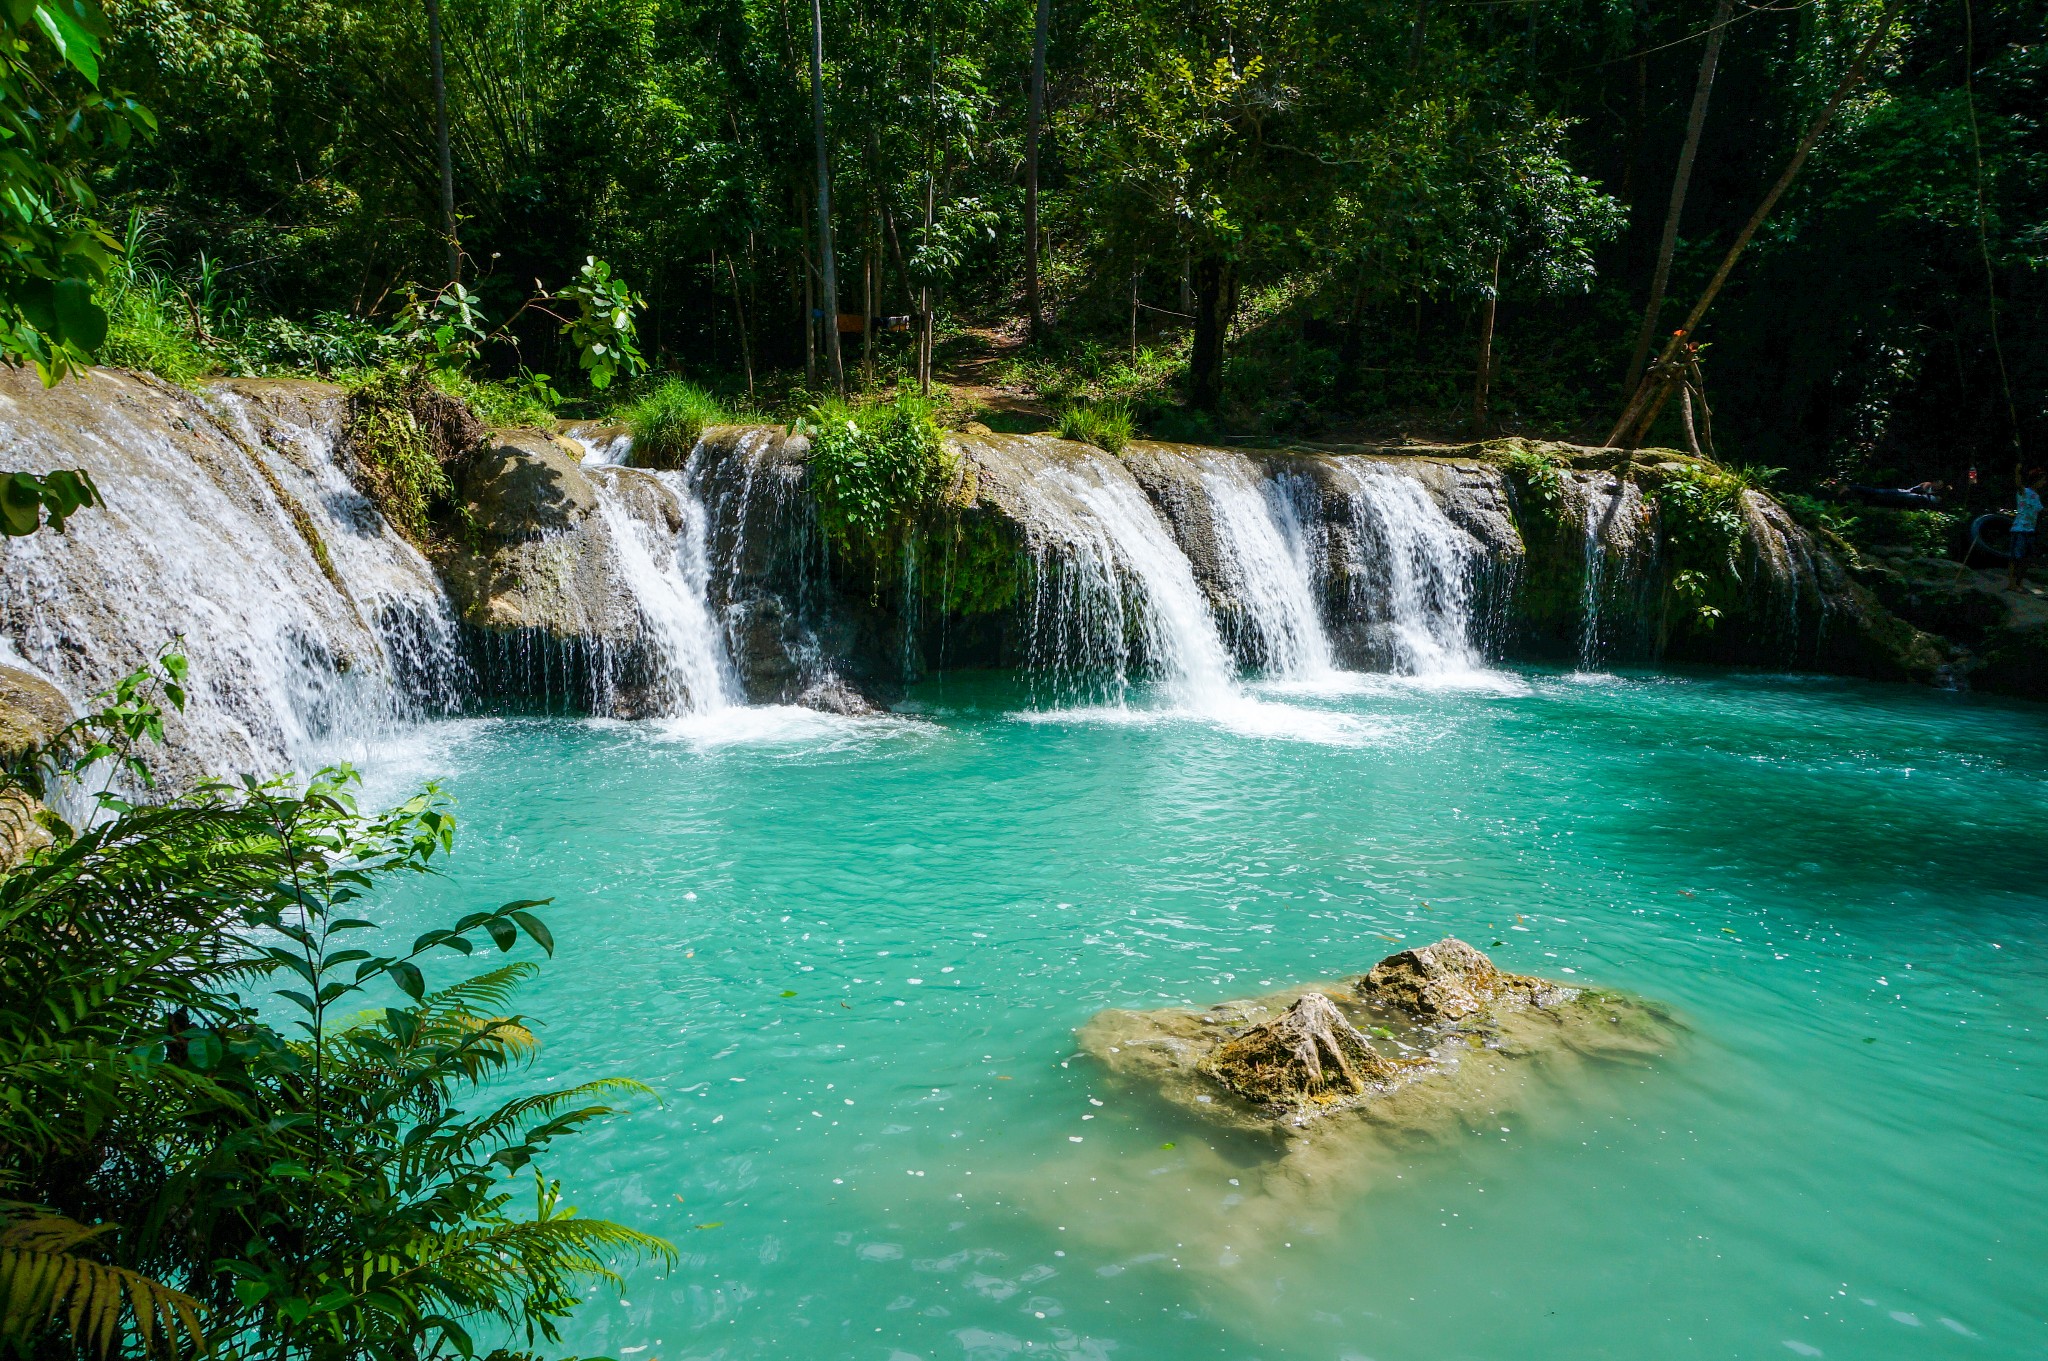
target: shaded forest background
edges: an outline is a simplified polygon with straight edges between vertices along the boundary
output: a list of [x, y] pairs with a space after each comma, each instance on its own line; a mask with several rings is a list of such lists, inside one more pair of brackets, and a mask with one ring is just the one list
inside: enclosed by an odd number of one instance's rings
[[[1032, 0], [824, 0], [824, 95], [840, 312], [912, 316], [929, 288], [941, 355], [1000, 352], [998, 376], [1055, 398], [1128, 398], [1143, 428], [1179, 435], [1445, 433], [1470, 428], [1480, 332], [1497, 276], [1488, 423], [1509, 431], [1600, 440], [1619, 410], [1708, 36], [1718, 25], [1715, 0], [1050, 0], [1039, 199], [1043, 330], [1025, 340], [1025, 173], [1037, 4]], [[2015, 455], [2048, 439], [2048, 201], [2044, 5], [1956, 0], [1910, 7], [1738, 269], [1699, 337], [1720, 456], [1817, 479], [1984, 478], [1984, 501], [2007, 493]], [[823, 386], [812, 116], [810, 7], [787, 0], [442, 0], [453, 174], [465, 281], [498, 317], [598, 255], [647, 300], [639, 337], [652, 363], [737, 397]], [[104, 82], [139, 94], [162, 131], [103, 173], [105, 217], [130, 222], [131, 265], [175, 286], [196, 327], [272, 338], [237, 350], [243, 368], [319, 369], [398, 308], [406, 283], [440, 284], [446, 273], [427, 13], [422, 0], [118, 0]], [[1729, 6], [1658, 331], [1676, 326], [1881, 12], [1867, 0]], [[845, 336], [851, 381], [885, 384], [915, 372], [914, 330]], [[496, 372], [574, 372], [545, 319], [485, 355]], [[1187, 381], [1195, 315], [1210, 308], [1226, 334], [1214, 392]]]

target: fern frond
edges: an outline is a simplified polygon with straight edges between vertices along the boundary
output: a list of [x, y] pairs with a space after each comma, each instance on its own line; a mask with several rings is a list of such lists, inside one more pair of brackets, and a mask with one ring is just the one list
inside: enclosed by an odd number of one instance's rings
[[103, 1232], [57, 1215], [38, 1214], [0, 1227], [0, 1342], [26, 1352], [38, 1334], [61, 1316], [76, 1347], [106, 1355], [120, 1336], [126, 1319], [145, 1354], [175, 1357], [187, 1345], [195, 1353], [207, 1348], [199, 1300], [127, 1268], [95, 1261], [75, 1252]]

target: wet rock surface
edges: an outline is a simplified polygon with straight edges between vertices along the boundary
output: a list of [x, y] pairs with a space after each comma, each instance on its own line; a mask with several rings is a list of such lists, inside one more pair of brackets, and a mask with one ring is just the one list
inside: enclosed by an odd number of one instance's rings
[[1432, 945], [1399, 952], [1348, 983], [1309, 984], [1199, 1012], [1178, 1009], [1099, 1012], [1080, 1032], [1081, 1049], [1116, 1075], [1153, 1090], [1166, 1101], [1224, 1126], [1293, 1136], [1305, 1131], [1383, 1130], [1433, 1131], [1497, 1108], [1542, 1070], [1593, 1060], [1640, 1061], [1665, 1051], [1679, 1030], [1664, 1008], [1625, 995], [1499, 971], [1483, 953], [1452, 937]]
[[[72, 719], [71, 706], [63, 693], [38, 674], [0, 662], [0, 763], [15, 764], [55, 738]], [[51, 843], [51, 836], [39, 821], [43, 806], [22, 788], [0, 787], [0, 868], [11, 866], [36, 849]]]

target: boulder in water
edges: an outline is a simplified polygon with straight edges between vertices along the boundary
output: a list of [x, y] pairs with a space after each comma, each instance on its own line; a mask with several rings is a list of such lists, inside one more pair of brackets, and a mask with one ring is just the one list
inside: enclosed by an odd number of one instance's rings
[[1538, 978], [1502, 973], [1483, 952], [1454, 937], [1447, 937], [1431, 945], [1399, 952], [1382, 960], [1355, 985], [1361, 1001], [1401, 1011], [1427, 1026], [1461, 1022], [1498, 1003], [1546, 1005], [1572, 997], [1576, 991]]
[[1255, 1025], [1218, 1046], [1198, 1064], [1201, 1071], [1252, 1102], [1282, 1110], [1333, 1106], [1364, 1095], [1370, 1087], [1384, 1087], [1398, 1077], [1398, 1067], [1376, 1052], [1325, 993], [1309, 990], [1276, 1019]]
[[1350, 984], [1299, 984], [1268, 996], [1221, 1004], [1203, 1012], [1174, 1008], [1143, 1012], [1110, 1009], [1097, 1014], [1080, 1032], [1081, 1048], [1115, 1074], [1152, 1088], [1168, 1102], [1218, 1124], [1266, 1132], [1364, 1128], [1425, 1132], [1454, 1127], [1512, 1101], [1542, 1073], [1555, 1073], [1588, 1059], [1637, 1060], [1659, 1053], [1670, 1043], [1676, 1027], [1661, 1007], [1607, 990], [1572, 987], [1497, 970], [1484, 954], [1453, 937], [1433, 945], [1399, 952]]

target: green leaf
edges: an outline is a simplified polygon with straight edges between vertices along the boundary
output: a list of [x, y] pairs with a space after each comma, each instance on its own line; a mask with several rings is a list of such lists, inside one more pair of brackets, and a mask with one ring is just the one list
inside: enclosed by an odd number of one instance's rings
[[388, 973], [399, 988], [416, 1001], [422, 1000], [425, 993], [425, 983], [420, 970], [411, 963], [400, 961], [390, 965]]

